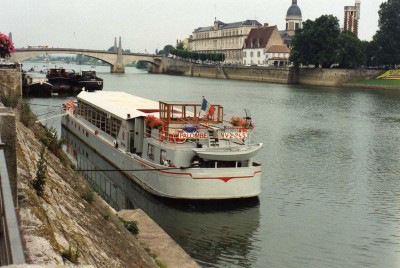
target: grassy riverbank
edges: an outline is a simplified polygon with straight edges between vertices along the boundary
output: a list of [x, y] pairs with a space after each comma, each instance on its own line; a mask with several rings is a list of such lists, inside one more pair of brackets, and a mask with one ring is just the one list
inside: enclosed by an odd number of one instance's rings
[[369, 79], [367, 80], [363, 80], [354, 82], [344, 83], [343, 86], [348, 87], [354, 87], [370, 89], [400, 89], [400, 80], [390, 79]]

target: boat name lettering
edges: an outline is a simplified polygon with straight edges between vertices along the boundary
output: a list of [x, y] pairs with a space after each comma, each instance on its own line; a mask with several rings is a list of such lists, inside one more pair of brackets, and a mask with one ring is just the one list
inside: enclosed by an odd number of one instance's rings
[[178, 132], [178, 138], [181, 139], [207, 139], [208, 137], [207, 133], [196, 132], [188, 133], [190, 132], [186, 132], [182, 131], [184, 132]]
[[221, 139], [243, 139], [248, 138], [248, 133], [246, 132], [219, 132], [218, 134], [218, 138]]

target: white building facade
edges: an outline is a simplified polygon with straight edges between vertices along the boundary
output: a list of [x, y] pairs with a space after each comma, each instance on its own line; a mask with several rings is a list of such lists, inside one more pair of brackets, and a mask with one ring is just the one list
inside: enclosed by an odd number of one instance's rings
[[191, 37], [189, 40], [189, 50], [201, 53], [223, 53], [225, 56], [225, 63], [230, 63], [241, 64], [243, 56], [242, 51], [244, 41], [247, 37], [251, 29], [262, 26], [257, 20], [248, 20], [240, 22], [230, 23], [225, 23], [215, 20], [213, 26], [204, 27], [200, 27], [194, 30]]
[[243, 56], [242, 63], [247, 66], [284, 66], [288, 65], [289, 59], [290, 51], [284, 43], [276, 26], [265, 26], [257, 28], [251, 30], [247, 38], [245, 39], [243, 47]]

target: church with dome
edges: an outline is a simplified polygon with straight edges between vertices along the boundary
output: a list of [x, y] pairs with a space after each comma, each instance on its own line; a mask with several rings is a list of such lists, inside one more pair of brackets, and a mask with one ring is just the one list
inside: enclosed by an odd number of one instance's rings
[[289, 8], [286, 15], [286, 31], [290, 36], [294, 35], [296, 29], [302, 28], [302, 14], [300, 9], [298, 5], [297, 4], [297, 0], [292, 0], [292, 4]]
[[297, 4], [297, 0], [292, 0], [292, 4], [288, 9], [286, 15], [286, 29], [281, 31], [280, 32], [282, 38], [287, 46], [290, 47], [291, 42], [296, 30], [300, 28], [302, 28], [302, 13], [300, 8]]

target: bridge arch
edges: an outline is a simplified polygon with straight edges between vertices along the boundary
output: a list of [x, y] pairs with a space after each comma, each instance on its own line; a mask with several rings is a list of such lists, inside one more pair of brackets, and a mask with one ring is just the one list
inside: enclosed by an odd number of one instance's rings
[[117, 52], [111, 52], [103, 50], [74, 49], [68, 48], [28, 48], [26, 49], [17, 49], [15, 53], [13, 54], [11, 59], [15, 61], [20, 62], [35, 56], [39, 56], [47, 54], [78, 54], [83, 55], [97, 59], [110, 64], [111, 71], [112, 73], [119, 72], [124, 72], [126, 64], [134, 62], [140, 60], [148, 62], [153, 65], [159, 67], [163, 59], [158, 56], [150, 54], [132, 53], [121, 53], [119, 56]]

